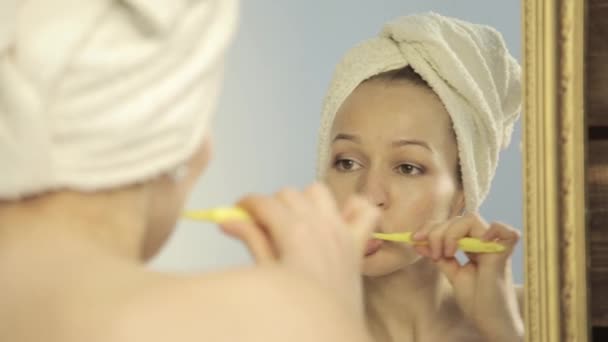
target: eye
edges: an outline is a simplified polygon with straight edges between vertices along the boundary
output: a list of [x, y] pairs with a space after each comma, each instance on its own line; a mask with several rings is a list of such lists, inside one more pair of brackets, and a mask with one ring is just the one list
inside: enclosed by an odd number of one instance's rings
[[359, 163], [351, 159], [343, 158], [339, 158], [335, 160], [334, 165], [333, 165], [336, 170], [343, 172], [350, 172], [358, 170], [361, 166]]
[[411, 164], [402, 164], [396, 167], [398, 173], [405, 175], [419, 175], [423, 173], [423, 169], [421, 167]]

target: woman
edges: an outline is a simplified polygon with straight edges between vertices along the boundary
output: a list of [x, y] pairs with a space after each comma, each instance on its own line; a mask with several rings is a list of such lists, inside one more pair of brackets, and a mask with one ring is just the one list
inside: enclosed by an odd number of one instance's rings
[[[304, 191], [286, 190], [274, 196], [251, 196], [240, 202], [270, 234], [282, 256], [278, 262], [204, 275], [181, 276], [147, 271], [144, 265], [167, 240], [180, 213], [184, 201], [209, 159], [208, 119], [217, 95], [222, 58], [235, 25], [236, 1], [106, 1], [34, 0], [3, 3], [0, 13], [6, 15], [0, 23], [0, 275], [0, 341], [32, 341], [286, 341], [333, 341], [345, 337], [352, 341], [367, 341], [358, 275], [364, 245], [377, 219], [377, 209], [357, 197], [348, 204], [349, 218], [343, 218], [325, 186], [314, 185]], [[355, 227], [354, 234], [345, 227]]]
[[[416, 247], [373, 240], [368, 242], [363, 269], [367, 324], [377, 341], [523, 341], [523, 323], [515, 287], [512, 282], [510, 260], [513, 249], [519, 238], [517, 230], [500, 223], [487, 224], [476, 212], [487, 193], [495, 170], [500, 148], [508, 145], [512, 129], [520, 108], [520, 68], [509, 54], [499, 33], [490, 28], [431, 13], [403, 17], [387, 24], [379, 37], [365, 41], [349, 51], [338, 66], [325, 102], [320, 133], [318, 174], [329, 186], [342, 206], [352, 194], [363, 194], [382, 211], [381, 223], [375, 229], [379, 232], [415, 232]], [[468, 255], [469, 261], [462, 266], [454, 257], [458, 239], [468, 236], [497, 241], [508, 247], [504, 253]]]

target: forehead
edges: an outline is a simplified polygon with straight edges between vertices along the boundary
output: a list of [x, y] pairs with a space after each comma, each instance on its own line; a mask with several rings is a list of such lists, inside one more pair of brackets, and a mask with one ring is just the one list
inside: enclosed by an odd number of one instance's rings
[[361, 84], [352, 92], [339, 109], [332, 126], [332, 137], [339, 133], [355, 134], [361, 137], [363, 141], [380, 141], [405, 138], [410, 139], [423, 140], [439, 149], [444, 148], [446, 144], [455, 145], [455, 140], [449, 115], [438, 96], [431, 89], [405, 81], [395, 81], [373, 80]]

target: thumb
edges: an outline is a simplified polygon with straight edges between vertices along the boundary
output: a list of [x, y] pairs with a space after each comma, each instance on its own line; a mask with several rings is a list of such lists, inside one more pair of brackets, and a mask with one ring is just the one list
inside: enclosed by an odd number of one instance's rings
[[346, 204], [343, 213], [346, 222], [352, 227], [358, 250], [363, 256], [366, 245], [377, 225], [380, 218], [380, 210], [361, 197], [352, 197]]

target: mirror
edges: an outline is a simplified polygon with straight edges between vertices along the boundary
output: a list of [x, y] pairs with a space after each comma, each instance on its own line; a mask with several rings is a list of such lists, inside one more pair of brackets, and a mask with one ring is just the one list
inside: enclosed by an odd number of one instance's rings
[[[191, 200], [198, 207], [215, 206], [220, 201], [231, 203], [245, 192], [271, 192], [287, 185], [303, 186], [315, 178], [316, 150], [322, 103], [336, 65], [344, 54], [357, 43], [375, 36], [387, 21], [403, 15], [431, 11], [495, 27], [503, 36], [511, 54], [521, 62], [521, 25], [519, 4], [510, 2], [491, 4], [481, 1], [469, 1], [451, 4], [444, 1], [404, 2], [395, 0], [385, 1], [381, 7], [364, 1], [305, 2], [289, 1], [279, 4], [269, 1], [241, 4], [241, 25], [227, 62], [225, 87], [214, 122], [215, 159]], [[226, 239], [211, 225], [206, 229], [201, 229], [200, 224], [183, 222], [165, 250], [154, 263], [155, 267], [175, 269], [197, 269], [249, 262], [248, 254], [240, 244]], [[481, 214], [489, 220], [502, 221], [520, 229], [523, 225], [522, 217], [521, 124], [517, 123], [510, 147], [503, 152], [490, 193], [481, 210]], [[514, 279], [518, 284], [523, 282], [522, 242], [513, 256]], [[208, 264], [203, 260], [214, 260], [218, 264]], [[351, 8], [345, 16], [346, 7]]]
[[[336, 65], [347, 51], [361, 41], [376, 36], [386, 22], [404, 15], [432, 11], [440, 14], [494, 27], [501, 33], [511, 54], [521, 62], [521, 8], [517, 2], [499, 2], [469, 1], [454, 3], [439, 1], [404, 2], [396, 0], [384, 1], [381, 7], [370, 1], [288, 1], [279, 3], [272, 1], [241, 2], [241, 26], [227, 63], [225, 87], [214, 123], [215, 159], [190, 201], [200, 208], [233, 202], [245, 192], [271, 192], [287, 185], [303, 186], [315, 179], [316, 151], [322, 104]], [[216, 268], [249, 263], [249, 255], [241, 244], [226, 238], [212, 225], [183, 222], [162, 254], [155, 261], [151, 267], [184, 271]], [[502, 152], [491, 190], [480, 211], [485, 220], [503, 222], [522, 229], [522, 196], [521, 125], [517, 122], [509, 149]], [[518, 285], [523, 283], [523, 243], [519, 242], [512, 257], [513, 278]]]

